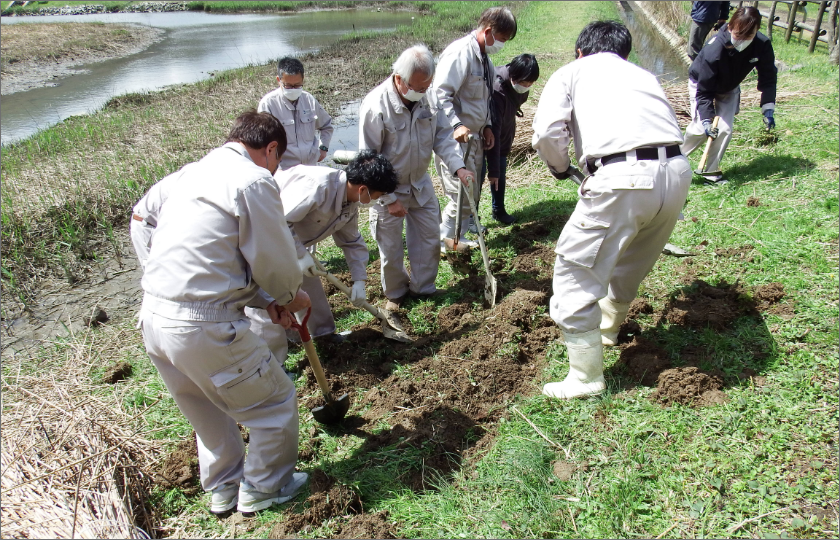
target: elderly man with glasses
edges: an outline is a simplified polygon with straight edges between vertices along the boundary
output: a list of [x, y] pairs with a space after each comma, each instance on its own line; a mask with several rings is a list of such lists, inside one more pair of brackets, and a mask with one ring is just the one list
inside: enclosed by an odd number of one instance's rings
[[266, 95], [259, 101], [258, 112], [268, 112], [278, 119], [286, 131], [288, 146], [280, 164], [280, 170], [286, 170], [297, 165], [315, 165], [326, 157], [333, 132], [332, 118], [312, 95], [304, 90], [304, 66], [297, 58], [285, 57], [278, 60], [278, 73], [277, 80], [279, 87]]
[[[398, 186], [393, 194], [384, 195], [370, 212], [371, 231], [380, 249], [382, 286], [388, 301], [386, 309], [396, 311], [407, 294], [428, 295], [436, 292], [435, 283], [439, 267], [438, 240], [440, 208], [428, 170], [433, 150], [461, 180], [474, 173], [466, 169], [458, 142], [454, 139], [452, 126], [442, 110], [431, 108], [427, 96], [435, 71], [434, 59], [425, 45], [416, 45], [404, 51], [393, 65], [393, 74], [365, 97], [360, 108], [360, 149], [381, 152], [391, 161], [398, 175]], [[403, 223], [406, 231], [406, 242], [411, 273], [407, 272], [404, 264]]]

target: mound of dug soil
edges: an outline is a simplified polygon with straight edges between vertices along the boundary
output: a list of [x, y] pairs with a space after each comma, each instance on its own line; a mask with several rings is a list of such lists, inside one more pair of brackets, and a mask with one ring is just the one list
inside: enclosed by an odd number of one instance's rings
[[697, 280], [688, 292], [684, 291], [668, 302], [661, 317], [672, 324], [700, 329], [707, 327], [720, 331], [737, 318], [744, 315], [758, 315], [753, 302], [738, 283], [730, 285], [723, 281], [719, 286], [713, 286], [702, 280]]
[[672, 363], [666, 351], [654, 343], [642, 337], [635, 337], [630, 343], [622, 346], [618, 362], [614, 366], [633, 381], [637, 381], [647, 386], [653, 386], [662, 372], [672, 367]]
[[320, 526], [323, 521], [335, 516], [343, 516], [347, 514], [360, 514], [362, 510], [361, 500], [356, 492], [348, 486], [337, 483], [336, 479], [317, 469], [311, 474], [310, 483], [310, 490], [311, 494], [304, 503], [305, 508], [302, 513], [289, 513], [283, 521], [276, 524], [269, 533], [269, 538], [297, 538], [296, 532], [303, 531], [313, 526]]
[[682, 367], [662, 371], [657, 380], [657, 388], [652, 394], [650, 400], [666, 405], [679, 404], [695, 407], [712, 405], [725, 403], [728, 399], [722, 391], [723, 383], [722, 377], [704, 372], [695, 367]]
[[192, 435], [179, 442], [175, 449], [168, 455], [156, 476], [157, 485], [164, 489], [179, 488], [188, 496], [196, 494], [200, 491], [198, 457], [195, 435]]

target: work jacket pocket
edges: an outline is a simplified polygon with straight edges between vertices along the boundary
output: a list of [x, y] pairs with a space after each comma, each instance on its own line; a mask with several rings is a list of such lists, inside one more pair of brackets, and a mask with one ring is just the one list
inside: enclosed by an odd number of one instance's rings
[[316, 116], [315, 116], [314, 111], [302, 111], [299, 116], [299, 122], [297, 128], [297, 134], [298, 142], [301, 147], [307, 147], [314, 144], [316, 132], [315, 125]]
[[581, 213], [574, 212], [571, 216], [558, 241], [555, 251], [557, 255], [570, 262], [588, 268], [592, 268], [609, 227], [608, 223], [592, 218]]
[[276, 393], [280, 388], [275, 374], [273, 357], [269, 354], [265, 356], [258, 354], [259, 350], [255, 350], [252, 355], [211, 375], [210, 379], [216, 387], [219, 396], [233, 412], [240, 412], [248, 410], [261, 404]]
[[401, 149], [399, 143], [401, 136], [401, 132], [405, 129], [406, 125], [405, 122], [396, 122], [385, 124], [385, 141], [383, 141], [383, 154], [390, 159], [400, 154]]
[[433, 149], [434, 145], [435, 124], [435, 116], [418, 117], [415, 122], [415, 129], [418, 146], [421, 152]]
[[483, 97], [485, 88], [484, 75], [482, 71], [477, 72], [479, 73], [471, 73], [465, 78], [464, 85], [461, 90], [461, 94], [466, 98], [471, 99], [477, 99]]

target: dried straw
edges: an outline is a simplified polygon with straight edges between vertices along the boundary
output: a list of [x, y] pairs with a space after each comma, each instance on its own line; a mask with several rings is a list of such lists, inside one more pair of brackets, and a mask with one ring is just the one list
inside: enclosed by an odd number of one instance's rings
[[[160, 442], [145, 439], [140, 433], [139, 413], [131, 414], [121, 408], [122, 395], [104, 396], [102, 386], [91, 383], [88, 374], [97, 355], [96, 347], [109, 345], [87, 338], [83, 341], [71, 342], [57, 361], [47, 362], [51, 366], [33, 372], [32, 366], [45, 367], [35, 359], [28, 359], [14, 367], [18, 359], [4, 359], [3, 394], [4, 412], [2, 430], [0, 493], [0, 530], [3, 538], [147, 538], [145, 530], [153, 531], [155, 526], [145, 499], [151, 488], [151, 477], [148, 473], [160, 449]], [[119, 385], [113, 392], [119, 394]]]

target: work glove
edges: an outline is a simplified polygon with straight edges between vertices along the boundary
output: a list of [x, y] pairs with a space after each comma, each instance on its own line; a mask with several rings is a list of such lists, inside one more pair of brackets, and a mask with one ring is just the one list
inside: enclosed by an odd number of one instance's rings
[[703, 120], [702, 122], [705, 132], [705, 134], [713, 139], [717, 138], [719, 134], [719, 129], [715, 127], [712, 127], [712, 122], [709, 120]]
[[357, 307], [361, 308], [366, 301], [365, 280], [360, 280], [354, 282], [351, 292], [350, 300], [353, 305]]
[[308, 252], [303, 258], [298, 259], [299, 268], [302, 273], [304, 277], [315, 277], [324, 276], [327, 274], [320, 270], [317, 266], [315, 261]]
[[775, 128], [774, 111], [773, 109], [768, 109], [763, 112], [763, 120], [767, 130], [771, 130]]

